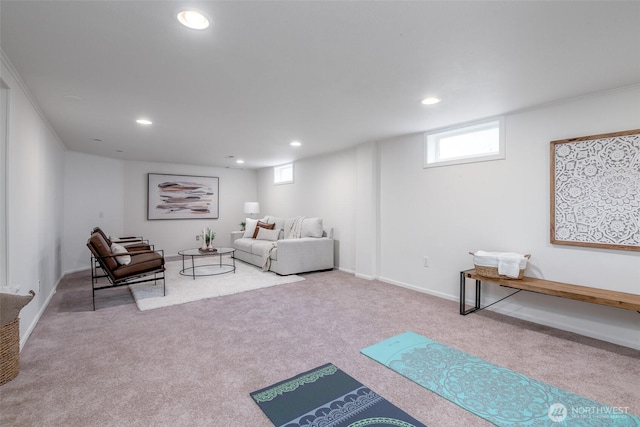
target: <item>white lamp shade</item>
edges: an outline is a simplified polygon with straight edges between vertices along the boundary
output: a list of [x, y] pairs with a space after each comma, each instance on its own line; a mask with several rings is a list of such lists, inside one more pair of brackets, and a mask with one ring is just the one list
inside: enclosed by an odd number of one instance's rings
[[244, 205], [244, 213], [248, 214], [252, 214], [259, 213], [260, 211], [259, 202], [245, 202]]

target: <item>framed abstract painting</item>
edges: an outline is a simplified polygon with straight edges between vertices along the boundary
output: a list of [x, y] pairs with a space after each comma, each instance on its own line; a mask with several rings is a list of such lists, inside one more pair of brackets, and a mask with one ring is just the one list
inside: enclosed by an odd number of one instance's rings
[[151, 220], [164, 219], [217, 219], [219, 215], [219, 178], [215, 177], [148, 173], [148, 200], [147, 219]]
[[640, 251], [640, 129], [553, 141], [551, 145], [550, 179], [551, 211], [550, 219], [551, 243], [569, 245], [636, 251]]

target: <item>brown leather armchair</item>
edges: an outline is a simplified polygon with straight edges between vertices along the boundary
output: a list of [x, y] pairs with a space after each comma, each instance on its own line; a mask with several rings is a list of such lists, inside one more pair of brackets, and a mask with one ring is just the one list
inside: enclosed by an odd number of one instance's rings
[[118, 243], [128, 248], [131, 248], [137, 250], [146, 250], [153, 249], [148, 240], [143, 238], [142, 236], [112, 237], [108, 237], [100, 227], [95, 227], [91, 233], [97, 232], [101, 234], [110, 247], [112, 243]]
[[[96, 227], [92, 230], [91, 234], [98, 232], [100, 233], [107, 243], [110, 248], [114, 242], [123, 246], [129, 251], [153, 250], [154, 246], [150, 244], [148, 240], [140, 236], [116, 237], [108, 237], [100, 227]], [[100, 265], [93, 255], [91, 257], [92, 282], [97, 284], [97, 280], [102, 277], [106, 277], [106, 274], [99, 274], [98, 270], [101, 269]]]
[[105, 274], [100, 277], [107, 277], [109, 285], [96, 286], [97, 280], [92, 278], [92, 293], [93, 307], [95, 311], [95, 291], [138, 283], [154, 281], [156, 285], [158, 280], [162, 280], [163, 290], [166, 296], [165, 279], [164, 252], [160, 250], [146, 249], [131, 250], [127, 247], [127, 253], [113, 253], [111, 246], [100, 231], [94, 231], [86, 243], [93, 257]]

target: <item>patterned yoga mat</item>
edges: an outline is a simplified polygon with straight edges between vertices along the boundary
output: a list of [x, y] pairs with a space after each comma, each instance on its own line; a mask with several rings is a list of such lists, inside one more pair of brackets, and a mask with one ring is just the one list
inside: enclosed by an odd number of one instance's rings
[[498, 426], [621, 426], [640, 426], [640, 418], [627, 414], [627, 408], [606, 406], [547, 384], [444, 345], [412, 332], [406, 332], [361, 350], [364, 354], [450, 401]]
[[326, 364], [260, 390], [250, 393], [251, 396], [275, 426], [292, 427], [340, 427], [388, 426], [407, 427], [427, 427], [422, 424], [351, 377], [332, 364]]

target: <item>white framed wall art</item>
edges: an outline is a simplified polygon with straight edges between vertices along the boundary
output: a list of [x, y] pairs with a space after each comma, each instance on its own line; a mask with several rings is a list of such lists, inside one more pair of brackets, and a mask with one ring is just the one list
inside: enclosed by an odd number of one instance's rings
[[551, 142], [550, 182], [551, 208], [551, 243], [569, 245], [625, 250], [640, 251], [640, 129], [560, 140]]
[[148, 203], [147, 220], [168, 219], [217, 219], [219, 215], [219, 177], [162, 174], [148, 173]]

